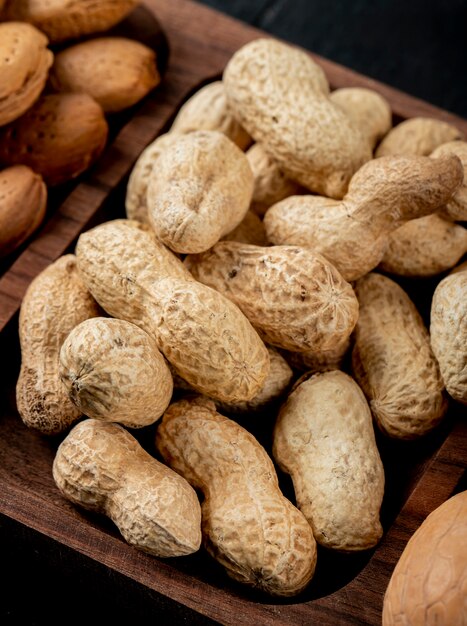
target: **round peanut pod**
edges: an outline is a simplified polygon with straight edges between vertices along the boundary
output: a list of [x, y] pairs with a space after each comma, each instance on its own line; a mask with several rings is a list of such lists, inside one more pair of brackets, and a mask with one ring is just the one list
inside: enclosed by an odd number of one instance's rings
[[284, 174], [314, 192], [340, 199], [345, 195], [351, 177], [372, 155], [367, 141], [345, 113], [329, 99], [329, 88], [323, 71], [312, 59], [310, 55], [290, 45], [272, 39], [259, 38], [241, 47], [230, 59], [223, 73], [223, 78], [228, 102], [239, 122], [276, 162]]
[[0, 257], [6, 256], [19, 247], [41, 224], [46, 214], [47, 198], [47, 188], [41, 177], [26, 166], [18, 165], [0, 171]]
[[261, 388], [269, 370], [269, 357], [266, 347], [247, 319], [235, 305], [219, 293], [195, 281], [179, 259], [162, 244], [151, 230], [137, 222], [128, 220], [115, 220], [96, 227], [80, 236], [76, 250], [81, 275], [94, 297], [109, 315], [134, 323], [155, 339], [158, 347], [180, 376], [202, 393], [222, 401], [242, 401], [251, 399]]
[[165, 558], [192, 554], [199, 549], [201, 542], [201, 514], [199, 502], [195, 492], [182, 477], [158, 461], [142, 448], [136, 439], [120, 425], [92, 419], [87, 419], [75, 426], [59, 446], [53, 464], [53, 476], [56, 484], [63, 496], [75, 504], [91, 511], [108, 516], [115, 524], [127, 543], [154, 556]]
[[207, 250], [240, 223], [248, 211], [253, 189], [253, 176], [246, 157], [242, 151], [224, 135], [217, 131], [196, 131], [185, 135], [180, 135], [176, 142], [164, 149], [157, 161], [157, 168], [153, 169], [147, 189], [147, 199], [149, 220], [159, 239], [176, 253], [195, 253]]
[[43, 34], [32, 25], [20, 22], [0, 23], [0, 127], [18, 118], [30, 108], [39, 97], [46, 83], [49, 69], [53, 62], [53, 53], [47, 48], [48, 40]]
[[137, 326], [123, 320], [102, 318], [95, 318], [85, 321], [74, 328], [63, 343], [60, 353], [60, 376], [68, 391], [69, 397], [82, 413], [89, 417], [119, 423], [131, 428], [138, 428], [151, 425], [162, 416], [171, 399], [173, 388], [173, 383], [170, 371], [154, 340]]
[[446, 277], [437, 285], [432, 298], [430, 325], [431, 346], [438, 362], [443, 381], [450, 396], [459, 402], [467, 405], [467, 265], [463, 268]]
[[76, 257], [71, 254], [61, 257], [40, 273], [30, 284], [21, 304], [19, 320], [19, 334], [21, 350], [21, 368], [16, 387], [17, 409], [22, 420], [27, 426], [47, 435], [54, 435], [63, 432], [81, 417], [81, 412], [71, 401], [59, 375], [59, 355], [62, 344], [72, 329], [86, 319], [98, 316], [101, 311], [82, 281], [77, 268]]
[[352, 353], [352, 368], [356, 379], [366, 395], [377, 424], [384, 433], [394, 438], [411, 439], [424, 435], [438, 425], [448, 408], [438, 364], [431, 349], [429, 334], [415, 306], [402, 288], [392, 280], [376, 273], [371, 273], [356, 282], [356, 292], [360, 307], [360, 312], [354, 335], [354, 345]]
[[184, 399], [171, 405], [165, 414], [156, 432], [156, 445], [165, 462], [205, 495], [201, 506], [203, 542], [209, 553], [225, 568], [228, 575], [238, 581], [277, 596], [294, 596], [305, 588], [313, 576], [316, 562], [316, 545], [311, 529], [302, 514], [281, 493], [273, 463], [264, 449], [253, 436], [235, 422], [217, 413], [214, 403], [203, 398]]
[[429, 514], [407, 543], [395, 567], [384, 596], [382, 622], [383, 626], [398, 626], [403, 623], [412, 626], [435, 626], [439, 625], [460, 626], [465, 623], [465, 603], [467, 584], [467, 491], [463, 491], [451, 497]]
[[181, 107], [171, 127], [169, 132], [186, 133], [201, 130], [213, 130], [221, 132], [226, 136], [242, 150], [246, 150], [253, 140], [233, 116], [226, 99], [224, 88], [222, 81], [215, 81], [206, 85], [194, 93]]
[[438, 158], [447, 154], [455, 154], [461, 161], [464, 171], [464, 177], [463, 182], [453, 196], [443, 208], [439, 212], [443, 218], [458, 221], [467, 221], [467, 141], [462, 141], [458, 140], [445, 143], [437, 147], [430, 155], [433, 158]]
[[325, 547], [346, 552], [353, 552], [371, 548], [379, 541], [383, 532], [379, 517], [384, 491], [384, 470], [376, 444], [371, 413], [363, 393], [351, 377], [338, 370], [300, 379], [280, 411], [274, 430], [273, 455], [280, 468], [292, 477], [298, 507], [311, 525], [316, 541]]
[[266, 342], [277, 347], [293, 351], [330, 350], [350, 336], [358, 317], [358, 304], [351, 286], [343, 280], [338, 271], [320, 255], [296, 246], [279, 246], [263, 247], [233, 242], [220, 242], [204, 254], [186, 256], [185, 264], [196, 279], [222, 293], [237, 304]]

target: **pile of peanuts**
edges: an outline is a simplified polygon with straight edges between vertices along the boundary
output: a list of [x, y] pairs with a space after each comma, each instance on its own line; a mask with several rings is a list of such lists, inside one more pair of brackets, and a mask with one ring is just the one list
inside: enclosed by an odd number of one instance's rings
[[[53, 465], [53, 478], [64, 496], [79, 506], [110, 516], [128, 543], [159, 558], [189, 555], [203, 547], [235, 580], [276, 596], [296, 596], [310, 584], [317, 565], [317, 546], [348, 553], [374, 548], [384, 533], [379, 519], [385, 479], [374, 428], [387, 437], [405, 440], [423, 437], [443, 421], [449, 402], [467, 403], [467, 265], [458, 264], [467, 249], [467, 232], [460, 222], [467, 218], [467, 145], [458, 129], [435, 119], [412, 118], [393, 127], [390, 105], [378, 93], [361, 88], [330, 90], [324, 71], [304, 52], [268, 38], [259, 38], [236, 51], [220, 80], [203, 87], [183, 105], [170, 130], [145, 149], [131, 172], [126, 195], [127, 218], [108, 221], [80, 234], [74, 253], [61, 257], [32, 282], [21, 305], [20, 322], [22, 366], [17, 385], [17, 408], [24, 423], [45, 435], [63, 434]], [[410, 298], [394, 278], [438, 276], [428, 330]], [[271, 417], [272, 458], [240, 421], [252, 422], [267, 411]], [[144, 450], [130, 430], [154, 426], [154, 450]], [[278, 471], [291, 475], [296, 502], [285, 497], [279, 488]], [[443, 602], [461, 610], [459, 577]]]

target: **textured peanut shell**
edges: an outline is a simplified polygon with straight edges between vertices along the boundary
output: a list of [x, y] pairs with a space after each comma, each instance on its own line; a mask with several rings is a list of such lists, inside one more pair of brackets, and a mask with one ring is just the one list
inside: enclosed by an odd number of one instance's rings
[[390, 234], [388, 238], [388, 243], [382, 260], [379, 266], [381, 270], [398, 275], [416, 277], [433, 276], [452, 268], [462, 257], [467, 251], [467, 230], [462, 226], [443, 219], [437, 214], [432, 214], [424, 217], [408, 221]]
[[28, 110], [39, 97], [45, 85], [49, 69], [53, 62], [53, 53], [47, 48], [48, 42], [47, 38], [32, 25], [19, 22], [0, 23], [0, 127], [16, 119]]
[[201, 514], [199, 502], [195, 492], [183, 478], [160, 462], [143, 449], [136, 439], [120, 425], [92, 419], [87, 419], [75, 426], [59, 446], [53, 464], [53, 476], [56, 484], [63, 496], [75, 504], [91, 511], [108, 516], [115, 524], [127, 543], [154, 556], [166, 558], [191, 554], [199, 549], [201, 542]]
[[435, 427], [444, 416], [447, 406], [443, 383], [437, 362], [431, 349], [429, 334], [416, 308], [404, 290], [391, 279], [376, 273], [371, 273], [356, 282], [356, 291], [360, 306], [360, 312], [354, 335], [354, 345], [352, 353], [352, 367], [355, 378], [367, 397], [374, 417], [380, 429], [389, 436], [402, 439], [411, 439], [424, 435]]
[[93, 39], [68, 47], [56, 55], [50, 78], [51, 85], [57, 91], [71, 91], [87, 93], [98, 102], [106, 113], [119, 112], [134, 105], [142, 99], [159, 84], [160, 78], [156, 64], [155, 51], [136, 40], [120, 37], [102, 37]]
[[344, 112], [328, 98], [329, 88], [323, 71], [308, 54], [287, 44], [271, 39], [259, 38], [241, 47], [230, 59], [223, 74], [223, 78], [228, 102], [240, 123], [276, 162], [286, 175], [314, 192], [340, 199], [345, 195], [351, 177], [372, 155], [365, 138]]
[[246, 155], [254, 176], [254, 187], [251, 205], [251, 209], [262, 217], [270, 206], [289, 196], [298, 194], [303, 188], [297, 183], [286, 176], [281, 170], [277, 163], [268, 155], [260, 144], [256, 143], [246, 152]]
[[177, 141], [178, 137], [177, 133], [167, 133], [161, 135], [144, 149], [138, 158], [130, 174], [127, 186], [125, 202], [126, 214], [129, 219], [140, 221], [142, 223], [149, 223], [147, 204], [147, 188], [153, 170], [160, 155], [164, 149]]
[[338, 105], [346, 114], [358, 127], [363, 135], [366, 137], [372, 151], [381, 138], [385, 136], [390, 130], [392, 126], [392, 111], [389, 103], [385, 98], [375, 91], [367, 88], [355, 87], [337, 89], [330, 94], [330, 99], [333, 103]]
[[47, 189], [41, 177], [26, 166], [18, 165], [0, 171], [0, 257], [6, 256], [21, 245], [40, 225], [45, 217], [47, 201]]
[[201, 130], [215, 130], [224, 134], [242, 150], [246, 150], [253, 140], [237, 121], [231, 112], [225, 96], [223, 81], [214, 81], [195, 92], [184, 104], [180, 109], [171, 127], [169, 132], [184, 133]]
[[444, 278], [437, 286], [433, 295], [431, 307], [430, 332], [432, 348], [438, 362], [442, 377], [447, 390], [451, 397], [467, 405], [467, 266], [462, 271], [458, 271]]
[[101, 311], [83, 283], [79, 275], [75, 256], [71, 254], [61, 257], [45, 269], [31, 282], [22, 301], [19, 318], [19, 335], [21, 351], [21, 368], [16, 387], [17, 409], [22, 420], [27, 426], [47, 435], [54, 435], [63, 432], [81, 417], [81, 412], [71, 401], [59, 375], [59, 353], [62, 344], [71, 330], [82, 321], [98, 315]]
[[441, 209], [440, 214], [444, 218], [457, 221], [467, 221], [467, 142], [458, 140], [445, 143], [441, 145], [432, 152], [430, 156], [433, 158], [438, 158], [443, 155], [450, 154], [454, 154], [458, 156], [462, 163], [464, 174], [464, 180], [460, 187], [449, 201], [446, 206]]
[[274, 428], [273, 445], [273, 455], [280, 468], [292, 477], [297, 505], [311, 525], [316, 541], [325, 547], [347, 552], [363, 550], [373, 547], [381, 538], [383, 530], [379, 518], [379, 514], [384, 492], [384, 470], [376, 444], [371, 413], [363, 393], [351, 377], [339, 370], [315, 375], [298, 383], [281, 409]]
[[253, 190], [253, 175], [245, 155], [232, 141], [218, 131], [197, 131], [184, 135], [180, 135], [175, 143], [165, 148], [159, 157], [148, 182], [147, 199], [149, 220], [159, 239], [172, 250], [181, 253], [197, 253], [208, 249], [238, 225], [248, 212]]
[[383, 626], [460, 626], [465, 625], [467, 588], [467, 491], [463, 491], [450, 498], [430, 513], [408, 541], [393, 572], [384, 596], [382, 622]]
[[60, 353], [60, 376], [68, 391], [69, 397], [82, 413], [89, 417], [119, 423], [130, 428], [138, 428], [150, 425], [162, 416], [171, 399], [173, 388], [172, 376], [164, 358], [159, 351], [155, 342], [149, 335], [133, 324], [123, 320], [103, 318], [99, 317], [84, 321], [73, 329], [62, 345]]
[[251, 208], [237, 227], [221, 239], [225, 241], [235, 241], [248, 244], [260, 246], [267, 246], [268, 242], [263, 224], [261, 219]]
[[296, 246], [279, 246], [263, 247], [233, 242], [219, 242], [210, 250], [200, 255], [191, 255], [186, 258], [185, 263], [196, 279], [222, 293], [236, 303], [267, 343], [288, 350], [299, 351], [332, 349], [351, 334], [358, 317], [358, 304], [351, 286], [345, 282], [335, 268], [320, 255]]
[[444, 143], [459, 139], [464, 139], [463, 133], [453, 125], [443, 121], [431, 118], [415, 117], [403, 121], [392, 128], [379, 145], [375, 153], [376, 157], [391, 155], [413, 155], [428, 156], [439, 146]]
[[108, 133], [108, 125], [101, 107], [89, 95], [82, 93], [44, 94], [21, 118], [0, 129], [0, 161], [7, 165], [22, 164], [29, 166], [43, 177], [47, 185], [54, 186], [73, 179], [89, 168], [101, 154], [106, 144]]
[[307, 247], [327, 258], [339, 271], [346, 280], [353, 281], [375, 268], [382, 260], [387, 243], [387, 235], [406, 221], [432, 213], [447, 203], [462, 182], [463, 170], [460, 160], [455, 155], [447, 155], [438, 159], [416, 156], [392, 156], [375, 159], [364, 165], [352, 178], [348, 192], [342, 202], [313, 195], [292, 196], [271, 207], [264, 216], [264, 224], [269, 242], [278, 245], [288, 244]]
[[247, 319], [235, 305], [219, 293], [195, 281], [179, 259], [163, 246], [151, 230], [135, 221], [125, 220], [113, 220], [84, 233], [79, 238], [76, 250], [80, 271], [86, 284], [98, 302], [109, 315], [134, 323], [154, 338], [159, 348], [181, 377], [202, 393], [222, 401], [238, 401], [249, 400], [260, 390], [269, 370], [269, 357], [266, 347]]
[[39, 29], [46, 33], [52, 43], [59, 42], [107, 30], [125, 18], [137, 4], [137, 0], [75, 0], [6, 0], [5, 15], [8, 19], [13, 19], [32, 23]]
[[214, 403], [204, 398], [178, 401], [170, 406], [156, 432], [156, 447], [167, 464], [187, 479], [190, 484], [203, 492], [202, 515], [203, 542], [207, 550], [226, 570], [233, 579], [277, 596], [293, 596], [303, 590], [313, 577], [316, 561], [316, 544], [310, 528], [303, 515], [282, 495], [273, 463], [264, 449], [252, 435], [235, 422], [217, 413]]
[[349, 338], [345, 338], [341, 343], [331, 350], [299, 352], [282, 351], [283, 356], [294, 369], [311, 373], [320, 373], [340, 369], [349, 350], [351, 342]]

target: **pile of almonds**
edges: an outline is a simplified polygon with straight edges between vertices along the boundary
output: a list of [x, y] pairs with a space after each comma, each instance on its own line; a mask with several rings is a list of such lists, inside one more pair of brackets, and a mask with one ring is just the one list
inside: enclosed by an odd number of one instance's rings
[[106, 31], [125, 18], [136, 6], [136, 0], [62, 0], [54, 3], [29, 1], [19, 2], [8, 0], [0, 11], [0, 168], [0, 258], [16, 249], [38, 228], [46, 214], [48, 188], [60, 185], [77, 177], [90, 167], [102, 154], [108, 138], [108, 115], [133, 106], [158, 85], [160, 80], [154, 51], [136, 40], [106, 35]]

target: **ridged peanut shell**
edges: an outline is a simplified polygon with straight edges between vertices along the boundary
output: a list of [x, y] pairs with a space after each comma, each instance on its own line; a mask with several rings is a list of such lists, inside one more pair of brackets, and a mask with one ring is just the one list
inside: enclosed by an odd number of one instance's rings
[[60, 376], [68, 391], [69, 397], [82, 413], [92, 418], [119, 423], [130, 428], [138, 428], [150, 425], [162, 416], [171, 399], [173, 388], [172, 376], [165, 360], [153, 339], [146, 333], [135, 325], [120, 319], [99, 318], [84, 321], [73, 329], [64, 342], [60, 351]]
[[319, 350], [330, 350], [350, 336], [358, 317], [358, 303], [351, 287], [333, 266], [320, 255], [296, 246], [277, 246], [263, 247], [233, 242], [219, 242], [210, 250], [200, 255], [190, 255], [185, 260], [186, 265], [196, 279], [222, 293], [236, 303], [267, 343], [280, 348], [296, 351]]
[[0, 257], [6, 256], [20, 246], [40, 225], [45, 217], [47, 201], [47, 188], [41, 177], [26, 166], [18, 165], [0, 171]]
[[148, 182], [147, 199], [149, 220], [159, 239], [172, 250], [179, 253], [197, 253], [208, 249], [238, 225], [248, 212], [253, 190], [253, 176], [245, 154], [223, 134], [217, 131], [196, 131], [178, 137], [177, 141], [163, 150], [159, 157]]
[[383, 532], [380, 520], [380, 510], [384, 492], [384, 470], [375, 439], [372, 416], [363, 392], [351, 377], [339, 370], [312, 376], [298, 382], [282, 407], [274, 428], [273, 445], [273, 456], [281, 469], [291, 475], [298, 507], [311, 525], [316, 541], [325, 547], [341, 551], [350, 552], [368, 549], [377, 544]]
[[375, 153], [376, 157], [392, 155], [413, 155], [428, 156], [441, 144], [459, 139], [464, 139], [464, 134], [452, 124], [436, 119], [421, 117], [415, 117], [403, 121], [392, 128], [380, 143]]
[[273, 463], [264, 449], [252, 435], [235, 422], [219, 414], [213, 402], [200, 398], [180, 400], [170, 406], [156, 432], [156, 446], [166, 463], [185, 478], [193, 486], [203, 492], [202, 513], [203, 542], [207, 550], [226, 570], [233, 579], [276, 596], [293, 596], [303, 590], [313, 577], [316, 561], [316, 545], [310, 528], [303, 515], [282, 495]]
[[330, 350], [300, 352], [282, 351], [283, 356], [292, 367], [303, 372], [314, 373], [321, 373], [340, 369], [349, 350], [351, 345], [350, 338], [346, 338], [338, 345], [334, 348]]
[[53, 464], [53, 476], [56, 484], [63, 496], [75, 504], [91, 511], [108, 516], [115, 524], [127, 543], [151, 555], [164, 558], [192, 554], [199, 549], [201, 542], [201, 515], [199, 502], [195, 492], [183, 478], [146, 452], [134, 437], [120, 425], [92, 419], [87, 419], [75, 426], [59, 446]]
[[62, 344], [73, 328], [86, 319], [97, 316], [102, 313], [79, 276], [75, 255], [69, 254], [61, 257], [40, 273], [30, 284], [22, 301], [19, 318], [19, 335], [21, 351], [21, 368], [16, 387], [17, 409], [22, 420], [27, 426], [47, 435], [54, 435], [63, 432], [81, 417], [81, 412], [71, 401], [59, 375], [59, 355]]
[[137, 0], [76, 0], [7, 0], [4, 14], [7, 18], [31, 23], [46, 34], [52, 43], [60, 42], [90, 34], [106, 31], [126, 17], [137, 4]]
[[314, 192], [339, 199], [344, 196], [351, 177], [372, 155], [365, 138], [344, 112], [328, 98], [329, 88], [323, 71], [308, 54], [288, 44], [271, 39], [259, 38], [241, 47], [230, 59], [223, 73], [223, 78], [228, 102], [239, 122], [276, 162], [287, 176]]
[[48, 40], [44, 35], [32, 25], [20, 22], [8, 22], [0, 24], [0, 126], [5, 125], [23, 115], [39, 97], [46, 83], [49, 69], [53, 62], [53, 52], [47, 48]]
[[457, 221], [467, 221], [467, 141], [456, 140], [445, 143], [437, 147], [430, 155], [433, 158], [438, 158], [443, 155], [450, 154], [454, 154], [460, 158], [463, 167], [464, 173], [463, 182], [449, 201], [440, 211], [440, 215], [446, 219]]
[[424, 435], [435, 427], [444, 416], [447, 406], [443, 383], [437, 362], [431, 348], [429, 334], [418, 311], [404, 290], [395, 281], [376, 273], [371, 273], [356, 282], [356, 292], [360, 307], [360, 312], [354, 335], [354, 345], [352, 353], [352, 370], [357, 381], [364, 391], [377, 424], [384, 433], [394, 438], [411, 439]]
[[412, 626], [461, 626], [465, 624], [467, 587], [467, 491], [463, 491], [450, 498], [431, 512], [411, 537], [406, 545], [392, 574], [384, 596], [382, 622], [383, 626], [396, 626], [408, 624]]
[[444, 278], [437, 286], [433, 295], [431, 307], [430, 332], [432, 348], [438, 362], [442, 377], [447, 391], [456, 401], [467, 404], [467, 266], [462, 271], [458, 271]]
[[108, 133], [108, 125], [101, 107], [89, 95], [82, 93], [45, 94], [21, 118], [0, 129], [0, 161], [6, 165], [23, 164], [29, 166], [43, 177], [47, 185], [55, 186], [75, 178], [89, 168], [101, 154], [106, 144]]
[[87, 93], [98, 102], [106, 113], [119, 112], [134, 105], [142, 99], [160, 83], [160, 77], [157, 69], [155, 52], [147, 46], [135, 40], [122, 37], [99, 37], [71, 46], [58, 53], [55, 57], [50, 77], [51, 86], [57, 91], [64, 92], [70, 91]]

